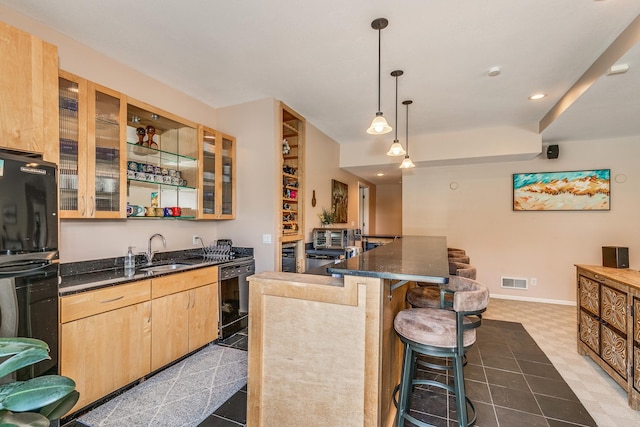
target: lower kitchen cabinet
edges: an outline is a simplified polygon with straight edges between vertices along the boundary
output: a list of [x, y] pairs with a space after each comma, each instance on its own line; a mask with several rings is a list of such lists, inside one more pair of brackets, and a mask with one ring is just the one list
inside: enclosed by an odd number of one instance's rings
[[218, 300], [217, 267], [211, 267], [162, 277], [153, 281], [152, 288], [152, 304], [153, 318], [152, 341], [152, 370], [158, 369], [186, 354], [218, 338]]
[[74, 379], [81, 398], [71, 412], [79, 410], [189, 353], [217, 339], [218, 335], [218, 268], [214, 266], [166, 275], [150, 279], [60, 297], [60, 374]]
[[150, 372], [151, 348], [151, 321], [150, 280], [77, 294], [61, 298], [61, 346], [60, 365], [61, 375], [68, 376], [76, 382], [76, 388], [80, 394], [80, 398], [73, 410], [77, 410], [142, 377]]

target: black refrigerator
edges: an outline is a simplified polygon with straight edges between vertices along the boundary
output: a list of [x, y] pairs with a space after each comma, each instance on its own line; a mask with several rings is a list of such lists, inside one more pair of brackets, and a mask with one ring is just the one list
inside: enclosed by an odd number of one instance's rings
[[46, 374], [58, 374], [58, 279], [59, 275], [57, 170], [56, 165], [28, 155], [0, 151], [0, 337], [24, 337], [41, 339], [49, 345], [51, 360], [43, 361], [19, 371], [10, 378], [4, 378], [0, 381], [23, 380]]

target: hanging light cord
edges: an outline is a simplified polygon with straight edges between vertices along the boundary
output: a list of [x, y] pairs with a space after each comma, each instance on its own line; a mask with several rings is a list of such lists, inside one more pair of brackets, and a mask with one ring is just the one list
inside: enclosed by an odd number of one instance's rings
[[379, 27], [378, 31], [379, 35], [378, 52], [378, 107], [377, 111], [380, 112], [381, 110], [381, 87], [380, 89], [381, 83], [381, 30]]
[[409, 116], [408, 115], [409, 103], [407, 103], [406, 106], [407, 107], [406, 110], [406, 154], [408, 157], [409, 153], [409, 148], [408, 129], [408, 120]]
[[395, 131], [395, 141], [399, 140], [398, 139], [397, 135], [398, 119], [398, 76], [396, 73], [395, 78], [395, 84], [396, 88], [395, 92], [395, 127], [394, 125]]

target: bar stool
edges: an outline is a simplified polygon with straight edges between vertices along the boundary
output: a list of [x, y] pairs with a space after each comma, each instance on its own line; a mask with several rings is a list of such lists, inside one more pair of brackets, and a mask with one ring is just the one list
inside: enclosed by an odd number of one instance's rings
[[468, 255], [464, 255], [456, 254], [453, 256], [449, 256], [448, 259], [449, 262], [459, 262], [463, 263], [470, 264], [470, 258]]
[[454, 257], [459, 255], [464, 256], [466, 255], [466, 251], [464, 249], [456, 248], [447, 248], [449, 257]]
[[[394, 391], [394, 402], [398, 410], [396, 426], [403, 427], [406, 420], [420, 427], [430, 426], [410, 415], [411, 394], [414, 385], [426, 385], [438, 387], [456, 394], [456, 408], [459, 426], [473, 425], [476, 417], [475, 407], [465, 394], [463, 366], [463, 357], [466, 351], [476, 340], [476, 329], [481, 324], [481, 313], [485, 311], [488, 303], [489, 293], [487, 286], [473, 280], [460, 277], [451, 277], [450, 283], [442, 287], [441, 293], [453, 293], [452, 310], [447, 310], [436, 308], [416, 308], [399, 311], [394, 320], [394, 328], [404, 346], [404, 352], [401, 381]], [[433, 380], [415, 379], [415, 369], [418, 355], [424, 355], [451, 359], [451, 366], [431, 366], [453, 371], [454, 386]], [[467, 402], [473, 412], [470, 422], [467, 410]]]
[[[412, 307], [427, 308], [450, 308], [452, 305], [453, 297], [452, 293], [448, 292], [440, 293], [440, 285], [426, 282], [416, 282], [419, 286], [410, 289], [407, 293], [406, 299]], [[450, 278], [450, 282], [456, 280], [454, 276], [462, 277], [474, 280], [476, 279], [476, 268], [468, 264], [453, 262], [449, 262], [449, 272], [452, 276]]]

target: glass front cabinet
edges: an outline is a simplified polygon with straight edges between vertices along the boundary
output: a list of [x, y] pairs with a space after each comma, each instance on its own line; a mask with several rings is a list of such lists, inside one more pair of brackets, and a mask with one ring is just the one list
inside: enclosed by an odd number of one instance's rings
[[123, 218], [125, 214], [124, 206], [125, 200], [124, 188], [126, 165], [126, 158], [123, 156], [126, 114], [124, 95], [60, 70], [59, 77], [59, 89], [60, 159], [59, 163], [60, 187], [60, 218]]
[[126, 172], [127, 188], [127, 218], [164, 218], [195, 219], [198, 213], [198, 188], [200, 176], [198, 162], [197, 124], [142, 103], [130, 99], [127, 106], [126, 150], [127, 154]]
[[200, 178], [201, 198], [198, 219], [235, 219], [235, 138], [201, 125], [200, 138], [200, 167], [202, 171]]

